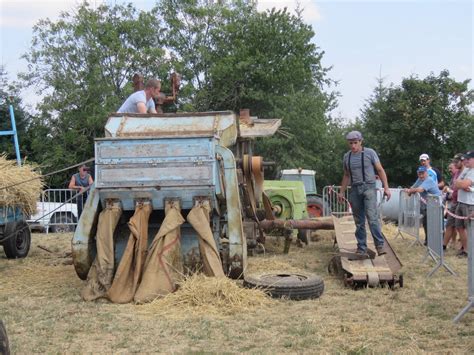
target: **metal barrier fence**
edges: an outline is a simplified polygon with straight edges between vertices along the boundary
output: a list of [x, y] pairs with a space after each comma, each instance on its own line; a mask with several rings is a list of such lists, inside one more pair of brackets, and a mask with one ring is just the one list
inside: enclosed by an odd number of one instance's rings
[[424, 260], [429, 256], [437, 263], [427, 276], [430, 277], [442, 266], [450, 273], [456, 276], [456, 274], [444, 261], [443, 238], [444, 240], [444, 211], [441, 197], [432, 195], [428, 195], [426, 201], [421, 201], [421, 203], [426, 203], [427, 223], [427, 232], [428, 236], [427, 241], [427, 253]]
[[423, 244], [420, 239], [420, 221], [422, 216], [420, 213], [420, 197], [419, 193], [415, 193], [410, 196], [404, 190], [400, 190], [399, 202], [398, 221], [398, 228], [396, 237], [400, 236], [404, 237], [402, 232], [411, 236], [415, 238], [415, 240], [412, 244], [418, 243], [423, 246]]
[[454, 324], [455, 323], [459, 322], [462, 317], [468, 312], [470, 308], [474, 308], [474, 219], [471, 218], [468, 223], [467, 233], [468, 232], [467, 238], [468, 240], [468, 246], [467, 250], [468, 254], [468, 303], [453, 320]]
[[345, 192], [345, 201], [340, 202], [337, 197], [340, 190], [341, 186], [325, 186], [323, 189], [323, 204], [324, 202], [323, 211], [323, 216], [329, 216], [333, 213], [344, 213], [351, 212], [350, 206], [348, 201], [349, 197], [350, 187], [347, 188]]
[[37, 202], [37, 213], [29, 218], [27, 221], [30, 225], [32, 229], [39, 229], [47, 232], [59, 233], [70, 232], [74, 231], [87, 198], [85, 194], [76, 196], [79, 191], [70, 189], [48, 189], [43, 192], [39, 202]]
[[[325, 186], [323, 189], [323, 216], [330, 216], [333, 214], [339, 214], [352, 213], [351, 207], [349, 203], [350, 186], [348, 186], [345, 192], [345, 200], [340, 202], [337, 197], [339, 192], [340, 192], [341, 186]], [[377, 188], [377, 207], [379, 211], [379, 216], [382, 217], [381, 209], [384, 201], [383, 197], [383, 188]]]

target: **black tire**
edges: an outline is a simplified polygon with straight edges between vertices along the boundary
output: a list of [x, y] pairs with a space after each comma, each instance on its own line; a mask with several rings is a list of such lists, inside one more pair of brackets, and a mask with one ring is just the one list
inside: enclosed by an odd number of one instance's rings
[[67, 233], [72, 232], [74, 231], [74, 227], [73, 223], [75, 222], [73, 217], [69, 215], [54, 215], [51, 219], [51, 223], [55, 223], [50, 228], [50, 232], [55, 233]]
[[275, 298], [280, 298], [284, 297], [294, 300], [315, 299], [321, 296], [324, 290], [324, 281], [318, 276], [314, 274], [303, 272], [299, 272], [273, 271], [275, 272], [255, 273], [244, 276], [244, 287], [261, 289], [262, 290]]
[[6, 329], [2, 321], [0, 319], [0, 354], [4, 355], [8, 355], [10, 354], [9, 343], [7, 335]]
[[29, 251], [31, 243], [31, 235], [29, 227], [26, 222], [22, 221], [15, 223], [8, 223], [5, 229], [5, 237], [8, 237], [3, 243], [4, 251], [8, 259], [22, 258], [26, 257]]
[[325, 206], [323, 199], [317, 196], [307, 196], [307, 211], [310, 218], [319, 217], [325, 216], [324, 215], [324, 204]]

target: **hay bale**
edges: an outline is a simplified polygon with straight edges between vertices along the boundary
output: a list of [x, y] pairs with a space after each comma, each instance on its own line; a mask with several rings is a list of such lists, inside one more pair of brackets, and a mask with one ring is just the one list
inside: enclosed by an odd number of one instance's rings
[[[43, 187], [43, 183], [36, 171], [34, 166], [26, 164], [18, 168], [16, 161], [12, 160], [7, 160], [5, 155], [0, 155], [0, 206], [20, 206], [26, 216], [36, 213], [36, 203], [39, 197]], [[36, 179], [22, 184], [16, 185], [15, 184], [32, 179]], [[3, 188], [11, 185], [15, 185], [7, 188]]]
[[140, 306], [139, 312], [165, 315], [178, 318], [188, 317], [190, 315], [231, 315], [272, 305], [275, 301], [269, 298], [263, 291], [254, 289], [246, 289], [238, 285], [237, 282], [225, 277], [208, 277], [202, 274], [193, 274], [180, 283], [179, 288], [176, 292], [169, 294], [162, 298], [157, 298], [151, 303]]

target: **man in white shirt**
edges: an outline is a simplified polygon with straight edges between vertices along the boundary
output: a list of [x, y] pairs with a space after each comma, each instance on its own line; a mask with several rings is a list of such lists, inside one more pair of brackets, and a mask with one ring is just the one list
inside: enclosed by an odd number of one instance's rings
[[117, 113], [157, 113], [156, 111], [154, 99], [158, 98], [160, 94], [161, 84], [160, 80], [154, 79], [149, 79], [146, 84], [144, 90], [138, 91], [129, 96], [118, 110]]
[[[474, 151], [469, 151], [464, 156], [464, 163], [465, 167], [455, 182], [455, 186], [458, 190], [458, 204], [456, 210], [456, 215], [464, 217], [471, 217], [471, 223], [474, 223]], [[468, 219], [456, 219], [455, 226], [459, 234], [462, 246], [461, 250], [458, 254], [459, 257], [467, 257], [467, 229]]]

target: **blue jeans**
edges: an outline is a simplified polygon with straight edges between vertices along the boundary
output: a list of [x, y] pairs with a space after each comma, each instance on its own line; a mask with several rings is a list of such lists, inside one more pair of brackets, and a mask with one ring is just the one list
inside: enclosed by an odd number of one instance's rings
[[367, 250], [366, 216], [369, 224], [370, 231], [374, 240], [375, 246], [383, 246], [384, 242], [384, 238], [381, 231], [381, 227], [377, 205], [377, 192], [374, 184], [364, 184], [356, 186], [352, 186], [350, 192], [349, 197], [356, 226], [356, 230], [355, 235], [357, 240], [358, 248], [363, 251]]

